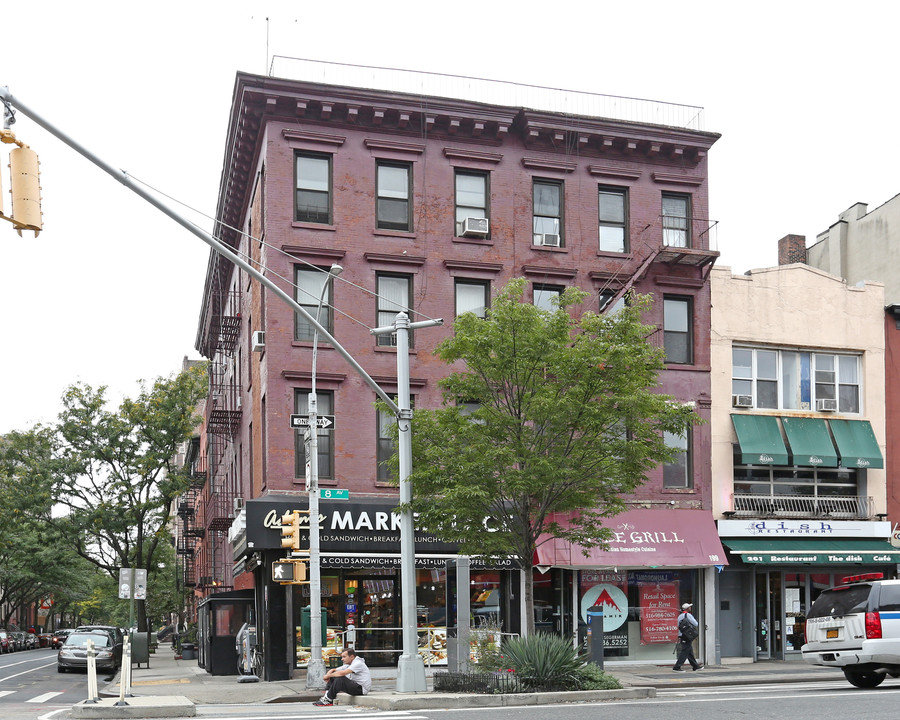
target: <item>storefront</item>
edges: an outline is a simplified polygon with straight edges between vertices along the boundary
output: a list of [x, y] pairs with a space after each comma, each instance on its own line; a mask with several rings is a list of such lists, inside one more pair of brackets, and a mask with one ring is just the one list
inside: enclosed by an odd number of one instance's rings
[[[393, 503], [378, 499], [351, 501], [320, 501], [320, 560], [323, 651], [326, 661], [331, 654], [339, 656], [342, 645], [351, 644], [371, 666], [396, 664], [402, 649], [401, 625], [400, 522]], [[285, 555], [281, 547], [281, 518], [285, 513], [308, 508], [306, 496], [266, 496], [246, 503], [246, 544], [238, 552], [256, 558], [257, 592], [264, 633], [277, 648], [281, 643], [278, 634], [290, 627], [294, 637], [294, 667], [304, 667], [310, 656], [309, 585], [284, 586], [271, 582], [271, 564]], [[447, 665], [447, 562], [458, 557], [455, 546], [418, 531], [415, 538], [416, 600], [420, 655], [427, 666]], [[519, 600], [515, 588], [520, 574], [514, 560], [492, 560], [489, 567], [473, 562], [471, 573], [471, 606], [474, 617], [502, 619], [518, 618], [518, 612], [510, 606]], [[303, 514], [301, 546], [308, 547], [308, 517]], [[279, 632], [279, 623], [290, 614], [291, 623]]]
[[844, 576], [869, 572], [881, 572], [887, 577], [895, 577], [900, 550], [890, 544], [891, 524], [885, 521], [794, 520], [748, 519], [744, 520], [719, 520], [718, 527], [722, 542], [729, 552], [729, 568], [720, 576], [721, 657], [749, 657], [755, 660], [784, 659], [798, 656], [803, 643], [806, 614], [809, 607], [822, 590], [839, 583]]
[[607, 549], [583, 549], [558, 539], [549, 539], [538, 548], [535, 581], [535, 622], [548, 617], [557, 631], [565, 635], [573, 634], [581, 646], [587, 638], [589, 609], [597, 607], [603, 608], [604, 645], [606, 657], [612, 661], [666, 663], [673, 662], [672, 649], [677, 636], [677, 617], [681, 604], [691, 602], [701, 625], [700, 658], [714, 658], [716, 630], [715, 595], [715, 575], [727, 562], [710, 513], [702, 510], [672, 509], [633, 509], [609, 519], [608, 525], [614, 534]]

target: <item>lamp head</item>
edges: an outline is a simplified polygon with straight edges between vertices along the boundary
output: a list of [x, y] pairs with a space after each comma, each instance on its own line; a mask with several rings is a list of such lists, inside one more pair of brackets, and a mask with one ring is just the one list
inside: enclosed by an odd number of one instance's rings
[[335, 278], [343, 272], [343, 267], [338, 264], [332, 264], [329, 270], [329, 274]]

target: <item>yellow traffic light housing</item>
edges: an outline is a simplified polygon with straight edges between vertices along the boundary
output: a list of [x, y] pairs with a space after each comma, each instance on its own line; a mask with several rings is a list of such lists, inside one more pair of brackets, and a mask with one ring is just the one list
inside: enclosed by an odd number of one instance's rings
[[36, 153], [28, 146], [15, 139], [14, 133], [7, 129], [0, 132], [0, 141], [18, 146], [9, 151], [10, 192], [12, 198], [12, 211], [10, 217], [4, 214], [2, 201], [0, 201], [0, 217], [13, 223], [21, 237], [23, 229], [34, 231], [36, 238], [42, 228], [42, 220], [39, 169], [39, 161]]
[[281, 519], [282, 526], [281, 531], [282, 535], [281, 546], [284, 549], [289, 549], [295, 551], [299, 551], [300, 547], [300, 526], [299, 511], [292, 511], [283, 515]]
[[272, 577], [273, 581], [285, 585], [298, 585], [309, 584], [307, 561], [287, 558], [272, 563]]

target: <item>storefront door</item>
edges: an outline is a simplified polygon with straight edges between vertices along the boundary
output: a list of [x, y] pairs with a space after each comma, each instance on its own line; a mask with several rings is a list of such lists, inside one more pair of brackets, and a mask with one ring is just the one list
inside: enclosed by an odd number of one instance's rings
[[348, 606], [353, 608], [355, 612], [348, 612], [348, 625], [351, 618], [355, 620], [356, 634], [355, 650], [372, 666], [396, 664], [399, 651], [402, 645], [400, 634], [397, 585], [397, 576], [392, 572], [381, 575], [349, 577], [345, 578], [345, 591]]
[[782, 623], [783, 604], [782, 599], [782, 573], [778, 571], [761, 571], [756, 574], [755, 601], [756, 608], [755, 625], [757, 652], [757, 659], [761, 660], [774, 659], [783, 659], [784, 649]]

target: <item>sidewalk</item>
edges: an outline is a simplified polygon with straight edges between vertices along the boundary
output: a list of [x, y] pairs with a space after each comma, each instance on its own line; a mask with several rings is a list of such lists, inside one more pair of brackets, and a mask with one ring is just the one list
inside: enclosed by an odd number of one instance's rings
[[[843, 680], [839, 670], [810, 666], [800, 661], [773, 662], [711, 665], [700, 671], [673, 672], [670, 666], [609, 664], [605, 670], [621, 682], [623, 690], [558, 693], [529, 693], [501, 695], [448, 694], [431, 692], [433, 672], [442, 668], [426, 668], [427, 693], [396, 693], [396, 668], [372, 668], [373, 685], [370, 694], [357, 698], [339, 694], [338, 705], [356, 704], [387, 710], [403, 710], [533, 704], [556, 702], [590, 701], [656, 696], [656, 690], [727, 684], [731, 685]], [[194, 660], [176, 659], [169, 645], [163, 645], [150, 658], [149, 666], [133, 668], [132, 698], [127, 699], [128, 706], [115, 706], [120, 694], [119, 678], [99, 690], [104, 701], [91, 705], [80, 703], [73, 707], [71, 716], [79, 718], [193, 717], [195, 705], [222, 704], [304, 703], [312, 702], [321, 696], [321, 691], [307, 689], [305, 673], [301, 670], [293, 680], [266, 682], [239, 682], [237, 676], [215, 676], [207, 674]]]

